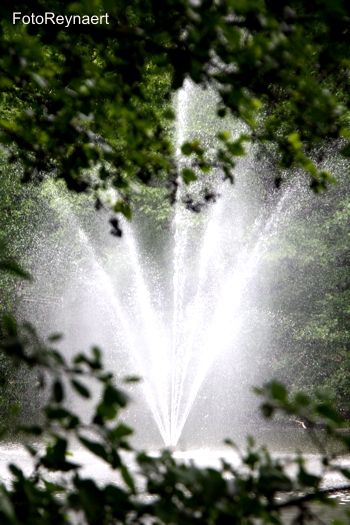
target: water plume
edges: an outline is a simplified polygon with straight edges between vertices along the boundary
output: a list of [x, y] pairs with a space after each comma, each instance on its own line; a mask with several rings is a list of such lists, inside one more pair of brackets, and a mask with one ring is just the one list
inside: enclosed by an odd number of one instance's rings
[[[242, 327], [245, 323], [246, 303], [254, 281], [259, 275], [262, 260], [271, 239], [279, 229], [287, 213], [289, 199], [295, 190], [293, 185], [280, 192], [275, 204], [267, 209], [262, 203], [262, 189], [249, 172], [249, 157], [237, 167], [235, 186], [223, 181], [222, 173], [211, 174], [210, 183], [220, 198], [209, 205], [198, 216], [187, 209], [183, 201], [186, 195], [203, 195], [206, 183], [197, 182], [188, 188], [179, 184], [166, 248], [169, 253], [167, 267], [163, 268], [153, 255], [145, 252], [136, 222], [120, 221], [124, 236], [119, 240], [95, 233], [107, 228], [105, 219], [94, 227], [96, 231], [90, 235], [87, 227], [63, 194], [58, 191], [56, 197], [61, 199], [60, 214], [72, 236], [60, 241], [62, 247], [55, 247], [57, 253], [62, 249], [67, 266], [65, 283], [60, 292], [64, 307], [61, 315], [54, 314], [57, 320], [63, 319], [67, 329], [67, 347], [72, 345], [72, 331], [80, 343], [90, 338], [88, 342], [109, 348], [108, 355], [111, 363], [123, 372], [123, 360], [126, 355], [132, 356], [132, 365], [143, 379], [142, 386], [144, 396], [165, 445], [176, 446], [200, 391], [220, 354], [230, 353], [229, 367], [233, 367], [240, 351]], [[178, 125], [177, 150], [180, 162], [180, 145], [190, 137], [191, 118], [188, 113], [193, 88], [188, 84], [178, 97]], [[40, 255], [42, 260], [51, 248], [47, 245]], [[74, 319], [74, 326], [69, 325], [69, 318]]]

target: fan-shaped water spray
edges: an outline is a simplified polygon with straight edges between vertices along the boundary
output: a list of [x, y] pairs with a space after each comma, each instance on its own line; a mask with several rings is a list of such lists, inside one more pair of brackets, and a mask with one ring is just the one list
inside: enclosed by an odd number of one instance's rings
[[[121, 347], [130, 354], [137, 373], [142, 377], [145, 398], [165, 444], [176, 446], [199, 392], [218, 356], [226, 352], [230, 356], [227, 365], [234, 368], [240, 349], [241, 328], [244, 323], [247, 296], [251, 291], [251, 285], [259, 274], [262, 256], [267, 249], [269, 241], [279, 230], [280, 222], [285, 218], [289, 198], [296, 189], [293, 185], [281, 192], [274, 205], [265, 207], [261, 198], [261, 188], [249, 171], [248, 161], [244, 161], [237, 169], [236, 185], [232, 186], [228, 181], [223, 182], [220, 172], [211, 176], [210, 183], [213, 189], [220, 197], [197, 215], [186, 208], [183, 202], [189, 193], [194, 198], [202, 194], [206, 183], [197, 182], [190, 188], [179, 185], [172, 221], [167, 236], [168, 261], [165, 268], [154, 255], [143, 252], [141, 235], [136, 222], [122, 221], [123, 237], [109, 248], [109, 262], [98, 253], [70, 205], [65, 201], [66, 221], [79, 248], [72, 263], [71, 276], [67, 281], [80, 281], [78, 288], [67, 285], [62, 292], [65, 316], [75, 317], [74, 331], [81, 333], [89, 327], [92, 332], [90, 343], [97, 342], [100, 326], [107, 326], [117, 363]], [[188, 86], [179, 94], [178, 143], [187, 140], [190, 120], [188, 110], [192, 86]], [[83, 326], [78, 318], [79, 304], [84, 306]], [[91, 291], [85, 291], [88, 282]]]

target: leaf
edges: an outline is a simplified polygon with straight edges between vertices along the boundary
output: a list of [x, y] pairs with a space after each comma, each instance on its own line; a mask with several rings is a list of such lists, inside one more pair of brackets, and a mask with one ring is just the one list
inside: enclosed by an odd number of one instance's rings
[[25, 433], [28, 434], [39, 436], [41, 435], [43, 431], [41, 427], [39, 426], [31, 426], [27, 427], [20, 427], [20, 430]]
[[204, 153], [200, 147], [200, 141], [198, 140], [192, 140], [191, 142], [187, 142], [182, 145], [181, 147], [181, 151], [183, 155], [188, 156], [192, 154], [193, 153], [195, 153], [200, 156]]
[[231, 138], [231, 134], [230, 131], [226, 130], [223, 130], [217, 134], [217, 138], [222, 141], [226, 142]]
[[75, 365], [76, 364], [80, 364], [88, 362], [87, 361], [86, 356], [83, 355], [85, 354], [79, 354], [75, 356], [73, 361]]
[[224, 444], [237, 450], [238, 450], [238, 448], [234, 441], [228, 438], [227, 437], [224, 441]]
[[21, 268], [22, 267], [15, 262], [16, 261], [11, 261], [1, 260], [0, 263], [0, 270], [11, 274], [21, 278], [22, 279], [30, 281], [32, 279], [30, 274]]
[[170, 120], [174, 120], [175, 118], [175, 113], [169, 108], [163, 112], [163, 118]]
[[103, 402], [98, 405], [97, 410], [97, 415], [94, 417], [93, 422], [97, 424], [103, 424], [103, 420], [102, 422], [99, 417], [100, 416], [105, 419], [110, 420], [114, 419], [116, 417], [117, 413], [117, 409], [112, 405], [107, 404]]
[[122, 477], [127, 486], [130, 488], [133, 493], [135, 493], [135, 486], [134, 481], [129, 471], [124, 465], [121, 466], [121, 471]]
[[119, 439], [133, 434], [133, 430], [129, 427], [121, 423], [116, 427], [110, 431], [110, 433], [115, 439]]
[[113, 208], [115, 212], [120, 213], [121, 213], [129, 220], [133, 219], [132, 218], [132, 210], [130, 206], [126, 204], [123, 200], [119, 200], [114, 206]]
[[15, 465], [14, 464], [10, 464], [9, 467], [9, 469], [12, 473], [15, 476], [19, 479], [23, 478], [23, 473], [21, 469]]
[[142, 379], [138, 376], [128, 376], [123, 379], [123, 381], [126, 383], [131, 383], [140, 382]]
[[298, 473], [298, 480], [302, 486], [311, 487], [317, 487], [321, 479], [319, 476], [316, 476], [305, 471], [304, 468], [300, 468], [299, 472]]
[[72, 416], [71, 415], [71, 413], [67, 410], [66, 409], [61, 407], [57, 408], [53, 408], [49, 406], [45, 408], [45, 410], [46, 416], [50, 419], [57, 419], [57, 420]]
[[111, 405], [116, 404], [122, 408], [126, 406], [128, 399], [126, 395], [121, 391], [117, 389], [110, 385], [108, 385], [105, 390], [103, 400], [106, 405]]
[[17, 324], [16, 320], [11, 316], [7, 315], [4, 315], [2, 320], [4, 328], [9, 336], [12, 337], [16, 336], [18, 331]]
[[0, 485], [0, 509], [3, 514], [7, 517], [9, 521], [8, 523], [16, 523], [17, 519], [16, 518], [15, 513], [11, 499], [9, 495], [5, 486], [4, 485]]
[[121, 459], [119, 454], [115, 448], [114, 447], [111, 451], [111, 467], [114, 469], [119, 468], [121, 464]]
[[342, 416], [333, 408], [331, 404], [326, 403], [322, 403], [322, 404], [317, 405], [316, 410], [318, 414], [334, 422], [339, 424], [343, 422], [344, 420]]
[[347, 145], [343, 147], [340, 151], [340, 154], [345, 157], [350, 157], [350, 144], [347, 144]]
[[32, 457], [36, 457], [37, 453], [37, 450], [35, 448], [28, 444], [26, 444], [25, 447], [28, 452], [29, 452]]
[[306, 394], [302, 392], [299, 392], [295, 394], [294, 399], [297, 404], [303, 407], [305, 407], [309, 405], [310, 403], [310, 399]]
[[85, 398], [89, 398], [90, 396], [90, 391], [81, 383], [73, 379], [72, 378], [71, 383], [72, 387], [83, 397]]
[[53, 397], [54, 400], [58, 403], [62, 402], [62, 401], [64, 398], [64, 394], [63, 387], [61, 381], [57, 380], [56, 380], [53, 385], [52, 393]]
[[67, 429], [73, 429], [77, 427], [80, 423], [80, 422], [79, 418], [75, 415], [71, 415], [69, 418], [68, 422], [66, 426]]
[[289, 142], [293, 147], [295, 151], [300, 151], [302, 147], [302, 143], [301, 141], [298, 133], [293, 133], [288, 136], [288, 140]]
[[11, 406], [10, 412], [12, 416], [15, 416], [19, 414], [21, 409], [20, 405], [17, 403], [16, 403]]
[[67, 472], [79, 468], [79, 465], [71, 462], [66, 461], [67, 440], [56, 436], [56, 441], [53, 445], [49, 444], [46, 450], [46, 455], [41, 458], [41, 462], [43, 466], [50, 470], [54, 471], [58, 471]]
[[182, 154], [187, 156], [191, 155], [193, 151], [190, 143], [186, 143], [182, 145], [181, 150]]
[[186, 185], [187, 184], [188, 184], [197, 180], [197, 176], [195, 174], [193, 170], [186, 168], [185, 167], [182, 171], [182, 177]]
[[278, 401], [285, 402], [287, 399], [287, 391], [285, 387], [281, 384], [277, 382], [272, 382], [270, 387], [271, 389], [271, 393], [273, 398]]
[[227, 143], [227, 149], [230, 153], [231, 155], [236, 156], [244, 156], [245, 154], [245, 150], [244, 148], [238, 140], [237, 142], [229, 143]]
[[343, 476], [350, 480], [350, 470], [342, 468], [340, 468], [340, 472], [344, 475]]
[[108, 463], [109, 463], [109, 455], [107, 451], [103, 445], [101, 443], [97, 442], [91, 441], [81, 436], [78, 436], [80, 441], [88, 450]]
[[273, 416], [274, 412], [274, 408], [270, 403], [264, 402], [260, 407], [260, 409], [262, 413], [265, 418], [269, 418]]
[[96, 361], [100, 362], [101, 360], [101, 350], [97, 347], [93, 347], [92, 350], [94, 356]]
[[52, 334], [52, 335], [48, 337], [48, 341], [51, 342], [56, 342], [61, 340], [63, 336], [61, 335], [63, 334], [58, 333], [56, 334]]

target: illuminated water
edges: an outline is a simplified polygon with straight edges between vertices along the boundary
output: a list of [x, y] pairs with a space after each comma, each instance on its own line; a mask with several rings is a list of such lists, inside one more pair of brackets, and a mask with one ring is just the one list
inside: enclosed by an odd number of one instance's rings
[[[67, 355], [86, 350], [93, 344], [100, 346], [119, 382], [126, 375], [140, 375], [143, 385], [129, 387], [133, 402], [126, 418], [136, 430], [141, 446], [177, 445], [180, 449], [204, 446], [219, 447], [225, 437], [240, 439], [260, 426], [250, 387], [270, 378], [261, 356], [269, 348], [271, 335], [266, 328], [274, 316], [280, 322], [278, 307], [270, 299], [269, 290], [278, 285], [267, 271], [271, 245], [282, 247], [285, 233], [311, 197], [307, 180], [296, 179], [278, 191], [266, 182], [270, 175], [249, 154], [235, 167], [235, 185], [223, 180], [223, 174], [218, 171], [189, 186], [178, 184], [175, 204], [159, 227], [156, 220], [142, 211], [143, 203], [136, 205], [133, 221], [121, 221], [123, 235], [121, 239], [109, 235], [109, 212], [95, 212], [90, 200], [76, 201], [59, 188], [45, 187], [45, 198], [50, 204], [54, 221], [43, 221], [43, 234], [39, 235], [31, 257], [35, 283], [26, 289], [22, 296], [26, 316], [46, 334], [59, 331], [66, 335], [60, 349]], [[210, 149], [215, 137], [215, 120], [208, 110], [198, 123], [196, 113], [188, 110], [196, 102], [205, 106], [205, 96], [188, 87], [179, 93], [178, 108], [177, 144], [195, 136], [199, 128]], [[207, 192], [217, 196], [197, 213], [190, 209], [204, 202]], [[241, 130], [230, 123], [232, 136]], [[178, 146], [178, 163], [184, 163]]]
[[[133, 222], [121, 221], [123, 236], [119, 240], [108, 233], [108, 214], [97, 215], [83, 210], [79, 212], [61, 190], [47, 189], [60, 229], [55, 237], [44, 235], [35, 248], [36, 283], [22, 296], [30, 318], [33, 301], [37, 301], [33, 319], [36, 325], [41, 314], [46, 334], [58, 329], [66, 335], [61, 349], [69, 356], [96, 343], [104, 350], [109, 366], [120, 378], [128, 374], [137, 374], [143, 378], [142, 386], [133, 388], [132, 393], [136, 400], [130, 414], [131, 422], [145, 443], [157, 442], [150, 415], [165, 445], [198, 446], [207, 436], [209, 444], [212, 431], [215, 426], [218, 443], [240, 425], [233, 422], [229, 414], [232, 402], [239, 418], [250, 416], [251, 404], [250, 386], [264, 379], [264, 372], [254, 358], [254, 326], [261, 323], [261, 298], [256, 290], [256, 283], [263, 279], [264, 258], [268, 250], [270, 241], [280, 234], [291, 219], [299, 201], [308, 194], [308, 189], [300, 183], [295, 183], [273, 195], [267, 207], [264, 183], [250, 169], [248, 157], [237, 166], [235, 185], [223, 180], [222, 173], [215, 173], [189, 187], [179, 185], [175, 203], [165, 231], [154, 231], [151, 219], [145, 225], [145, 217], [136, 211]], [[190, 136], [192, 121], [187, 111], [192, 90], [188, 87], [179, 94], [178, 145]], [[208, 189], [218, 196], [215, 202], [209, 202], [198, 215], [189, 209], [188, 202], [199, 203]], [[225, 407], [220, 423], [211, 419], [213, 414], [217, 417]], [[267, 336], [260, 330], [259, 343]]]

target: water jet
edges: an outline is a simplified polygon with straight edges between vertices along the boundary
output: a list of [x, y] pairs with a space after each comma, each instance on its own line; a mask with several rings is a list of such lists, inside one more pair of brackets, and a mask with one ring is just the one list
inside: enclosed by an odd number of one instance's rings
[[[290, 220], [309, 197], [307, 185], [298, 179], [278, 191], [271, 188], [268, 192], [263, 177], [257, 176], [252, 156], [248, 154], [236, 167], [236, 183], [232, 186], [218, 171], [189, 186], [179, 185], [176, 203], [169, 213], [166, 229], [157, 230], [151, 220], [147, 220], [142, 205], [136, 206], [134, 221], [121, 220], [123, 235], [120, 240], [110, 236], [108, 230], [108, 214], [90, 215], [85, 206], [77, 207], [62, 190], [50, 189], [61, 202], [57, 212], [64, 233], [54, 247], [49, 241], [36, 251], [38, 274], [34, 290], [36, 298], [43, 296], [49, 274], [53, 274], [52, 263], [46, 267], [43, 261], [53, 259], [46, 255], [54, 250], [66, 267], [57, 270], [64, 275], [55, 291], [63, 307], [50, 311], [46, 308], [46, 332], [57, 330], [67, 333], [61, 349], [67, 353], [95, 344], [105, 350], [109, 364], [119, 377], [135, 373], [143, 378], [142, 386], [133, 388], [132, 394], [137, 398], [135, 412], [131, 412], [132, 424], [142, 431], [142, 440], [148, 432], [154, 437], [147, 409], [151, 414], [164, 444], [174, 447], [182, 441], [190, 444], [216, 426], [220, 441], [235, 426], [232, 406], [249, 421], [251, 396], [241, 393], [257, 381], [261, 382], [267, 377], [253, 352], [257, 339], [262, 346], [268, 345], [268, 336], [262, 322], [264, 315], [272, 315], [268, 299], [258, 289], [267, 278], [264, 266], [270, 245], [282, 237]], [[213, 94], [200, 94], [198, 89], [188, 85], [179, 95], [178, 110], [178, 145], [193, 136], [194, 119], [189, 109], [193, 103], [214, 107]], [[185, 206], [187, 197], [198, 199], [209, 185], [220, 197], [196, 214]], [[216, 117], [207, 113], [207, 120], [202, 127], [207, 134]], [[211, 414], [219, 415], [222, 409], [224, 424], [216, 425]], [[195, 407], [202, 415], [199, 422], [193, 411]], [[237, 134], [241, 129], [231, 121], [231, 126]], [[142, 387], [142, 394], [135, 394]]]

